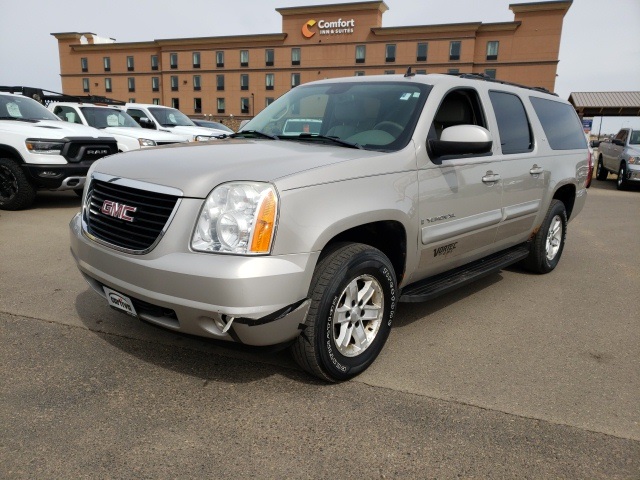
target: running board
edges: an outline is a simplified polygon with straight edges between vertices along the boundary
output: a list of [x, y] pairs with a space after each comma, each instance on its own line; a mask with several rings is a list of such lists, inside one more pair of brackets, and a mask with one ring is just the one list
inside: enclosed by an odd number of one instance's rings
[[428, 301], [486, 276], [499, 271], [527, 257], [530, 251], [529, 243], [525, 243], [500, 252], [447, 272], [426, 279], [408, 286], [402, 290], [400, 302], [408, 302], [412, 303]]

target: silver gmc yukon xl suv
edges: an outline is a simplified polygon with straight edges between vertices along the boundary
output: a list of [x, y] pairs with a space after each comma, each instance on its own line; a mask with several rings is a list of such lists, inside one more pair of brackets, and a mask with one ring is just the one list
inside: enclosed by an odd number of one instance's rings
[[[288, 345], [301, 368], [328, 381], [344, 381], [363, 371], [374, 361], [388, 337], [398, 302], [425, 301], [516, 262], [532, 272], [547, 273], [556, 267], [565, 246], [567, 222], [580, 212], [585, 202], [589, 165], [586, 141], [577, 116], [570, 104], [547, 92], [473, 76], [415, 75], [405, 74], [324, 80], [296, 87], [266, 108], [238, 133], [217, 141], [118, 154], [96, 162], [89, 173], [81, 212], [71, 220], [71, 250], [85, 279], [111, 306], [146, 321], [175, 331], [255, 346]], [[292, 119], [307, 119], [310, 125], [288, 133], [283, 127]]]

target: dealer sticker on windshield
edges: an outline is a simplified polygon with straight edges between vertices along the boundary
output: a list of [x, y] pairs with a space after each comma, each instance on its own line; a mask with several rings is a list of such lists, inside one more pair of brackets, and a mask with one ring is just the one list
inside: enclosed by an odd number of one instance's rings
[[130, 299], [126, 296], [105, 286], [103, 286], [106, 296], [109, 305], [128, 314], [132, 316], [137, 317], [137, 313]]

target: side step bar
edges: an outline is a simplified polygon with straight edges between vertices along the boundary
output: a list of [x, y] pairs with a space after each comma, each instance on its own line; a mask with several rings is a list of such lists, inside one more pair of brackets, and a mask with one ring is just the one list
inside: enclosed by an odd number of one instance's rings
[[413, 303], [428, 301], [486, 276], [499, 271], [527, 257], [530, 251], [530, 243], [525, 243], [500, 252], [450, 271], [426, 279], [408, 286], [402, 290], [400, 301]]

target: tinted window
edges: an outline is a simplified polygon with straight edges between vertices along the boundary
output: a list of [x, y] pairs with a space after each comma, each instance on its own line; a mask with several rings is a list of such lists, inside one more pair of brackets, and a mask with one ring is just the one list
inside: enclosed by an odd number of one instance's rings
[[564, 150], [581, 149], [586, 147], [586, 141], [581, 124], [572, 105], [535, 97], [529, 97], [541, 123], [548, 140], [550, 147], [554, 150]]
[[529, 122], [523, 105], [519, 97], [516, 95], [504, 92], [491, 91], [489, 94], [493, 107], [498, 125], [500, 140], [503, 154], [511, 154], [528, 152], [532, 150], [533, 142]]

